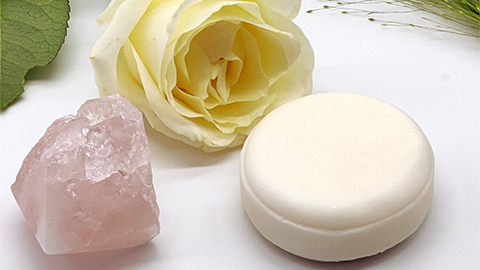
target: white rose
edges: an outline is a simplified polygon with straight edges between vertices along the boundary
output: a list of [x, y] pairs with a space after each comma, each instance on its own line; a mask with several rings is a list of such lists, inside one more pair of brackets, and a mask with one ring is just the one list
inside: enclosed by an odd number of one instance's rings
[[102, 96], [119, 93], [128, 99], [143, 112], [153, 128], [167, 135], [208, 151], [213, 151], [240, 145], [255, 125], [266, 114], [283, 103], [310, 94], [312, 86], [313, 51], [309, 42], [300, 29], [291, 21], [298, 13], [302, 0], [113, 0], [99, 19], [99, 23], [110, 23], [92, 49], [91, 58], [97, 85]]

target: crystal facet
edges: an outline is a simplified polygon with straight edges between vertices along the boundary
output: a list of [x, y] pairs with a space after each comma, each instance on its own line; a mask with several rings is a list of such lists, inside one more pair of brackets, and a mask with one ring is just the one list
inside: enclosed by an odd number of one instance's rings
[[69, 115], [56, 120], [47, 130], [45, 134], [33, 148], [25, 159], [15, 182], [12, 186], [12, 191], [27, 221], [28, 225], [46, 254], [76, 253], [124, 248], [139, 245], [149, 241], [159, 233], [159, 212], [152, 180], [152, 173], [149, 158], [147, 137], [145, 133], [142, 115], [134, 106], [121, 96], [117, 95], [88, 101], [77, 111], [77, 116]]

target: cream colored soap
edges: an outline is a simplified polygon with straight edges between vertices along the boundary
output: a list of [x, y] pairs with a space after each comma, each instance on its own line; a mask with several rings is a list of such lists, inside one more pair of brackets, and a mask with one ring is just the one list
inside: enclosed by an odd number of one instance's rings
[[241, 188], [244, 207], [253, 224], [263, 236], [276, 245], [298, 256], [321, 261], [339, 261], [350, 260], [380, 253], [404, 240], [420, 226], [431, 205], [433, 190], [434, 159], [432, 150], [420, 127], [406, 114], [397, 108], [377, 99], [353, 94], [328, 93], [308, 96], [283, 105], [266, 116], [255, 128], [246, 141], [241, 154]]

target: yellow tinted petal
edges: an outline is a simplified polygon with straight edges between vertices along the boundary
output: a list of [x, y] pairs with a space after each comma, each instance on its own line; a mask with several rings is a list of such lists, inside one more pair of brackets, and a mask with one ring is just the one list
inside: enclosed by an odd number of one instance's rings
[[280, 28], [293, 34], [300, 43], [301, 45], [301, 50], [297, 60], [288, 70], [286, 74], [280, 78], [276, 83], [271, 86], [271, 90], [276, 92], [277, 95], [271, 106], [267, 108], [266, 113], [287, 102], [306, 95], [310, 94], [312, 90], [312, 73], [314, 66], [314, 53], [309, 41], [300, 28], [291, 21], [268, 10], [265, 10], [264, 17], [268, 23], [274, 27]]
[[238, 21], [234, 23], [225, 21], [219, 21], [213, 25], [205, 28], [194, 37], [194, 40], [201, 46], [208, 58], [209, 62], [215, 61], [224, 56], [228, 54], [233, 43], [235, 38], [236, 33], [241, 25]]
[[259, 46], [259, 50], [261, 58], [262, 69], [270, 80], [270, 84], [274, 83], [280, 77], [286, 73], [288, 68], [297, 60], [300, 53], [301, 47], [300, 42], [290, 35], [286, 35], [280, 32], [275, 32], [259, 27], [246, 24], [245, 28], [253, 35]]
[[298, 15], [301, 5], [301, 0], [260, 0], [269, 8], [271, 8], [289, 19], [293, 19]]
[[217, 123], [229, 123], [234, 124], [238, 127], [243, 127], [248, 126], [258, 117], [262, 116], [265, 110], [275, 98], [275, 94], [273, 94], [268, 96], [254, 101], [244, 102], [239, 102], [228, 104], [229, 105], [218, 106], [210, 111], [211, 114]]
[[210, 64], [207, 56], [200, 46], [196, 42], [192, 42], [189, 51], [182, 60], [181, 56], [175, 56], [175, 60], [177, 68], [178, 80], [177, 85], [189, 93], [198, 97], [202, 100], [204, 100], [208, 97], [207, 88], [210, 82]]
[[206, 110], [202, 101], [199, 97], [188, 94], [183, 91], [180, 88], [176, 87], [171, 91], [175, 98], [175, 104], [173, 104], [179, 113], [184, 116], [190, 118], [197, 118], [199, 117], [211, 120], [211, 117], [207, 110]]
[[112, 9], [108, 11], [106, 16], [111, 20], [109, 25], [105, 31], [93, 47], [90, 55], [92, 66], [94, 70], [95, 80], [100, 92], [103, 96], [117, 93], [117, 87], [118, 85], [116, 69], [118, 56], [121, 48], [127, 40], [130, 33], [149, 5], [150, 0], [129, 0], [127, 1], [113, 3]]
[[245, 28], [241, 28], [238, 32], [237, 37], [232, 52], [239, 56], [243, 61], [243, 68], [237, 83], [231, 87], [229, 102], [248, 101], [255, 100], [268, 95], [269, 80], [266, 75], [262, 70], [261, 59], [257, 42], [252, 34], [249, 33]]
[[167, 27], [173, 15], [178, 9], [180, 6], [180, 2], [176, 0], [165, 0], [161, 1], [154, 1], [149, 7], [147, 11], [139, 21], [131, 33], [129, 38], [134, 47], [156, 84], [159, 84], [160, 79], [161, 67], [164, 56], [164, 51], [169, 39], [167, 31]]

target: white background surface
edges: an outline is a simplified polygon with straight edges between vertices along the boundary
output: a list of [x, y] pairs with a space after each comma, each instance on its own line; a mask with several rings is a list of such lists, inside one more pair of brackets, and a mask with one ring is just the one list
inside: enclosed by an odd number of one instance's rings
[[403, 109], [421, 126], [432, 144], [436, 159], [435, 189], [432, 209], [417, 232], [399, 245], [377, 256], [344, 263], [323, 263], [306, 260], [287, 253], [266, 241], [254, 228], [243, 210], [240, 198], [238, 169], [239, 163], [239, 149], [209, 155], [148, 129], [154, 173], [154, 180], [160, 208], [161, 234], [148, 244], [131, 249], [87, 254], [46, 256], [28, 229], [26, 222], [10, 191], [10, 186], [13, 182], [24, 158], [52, 122], [63, 115], [74, 113], [85, 100], [98, 97], [88, 57], [90, 49], [103, 30], [95, 24], [95, 19], [108, 4], [108, 0], [94, 1], [73, 0], [70, 24], [66, 41], [55, 61], [47, 68], [37, 68], [27, 75], [26, 91], [14, 105], [0, 112], [0, 269], [480, 269], [480, 39], [417, 30], [406, 27], [387, 28], [368, 21], [365, 17], [344, 15], [334, 12], [304, 13], [307, 9], [320, 7], [325, 3], [312, 0], [305, 0], [300, 14], [296, 21], [310, 39], [316, 53], [316, 67], [314, 73], [314, 92], [348, 92], [364, 94], [385, 100]]

